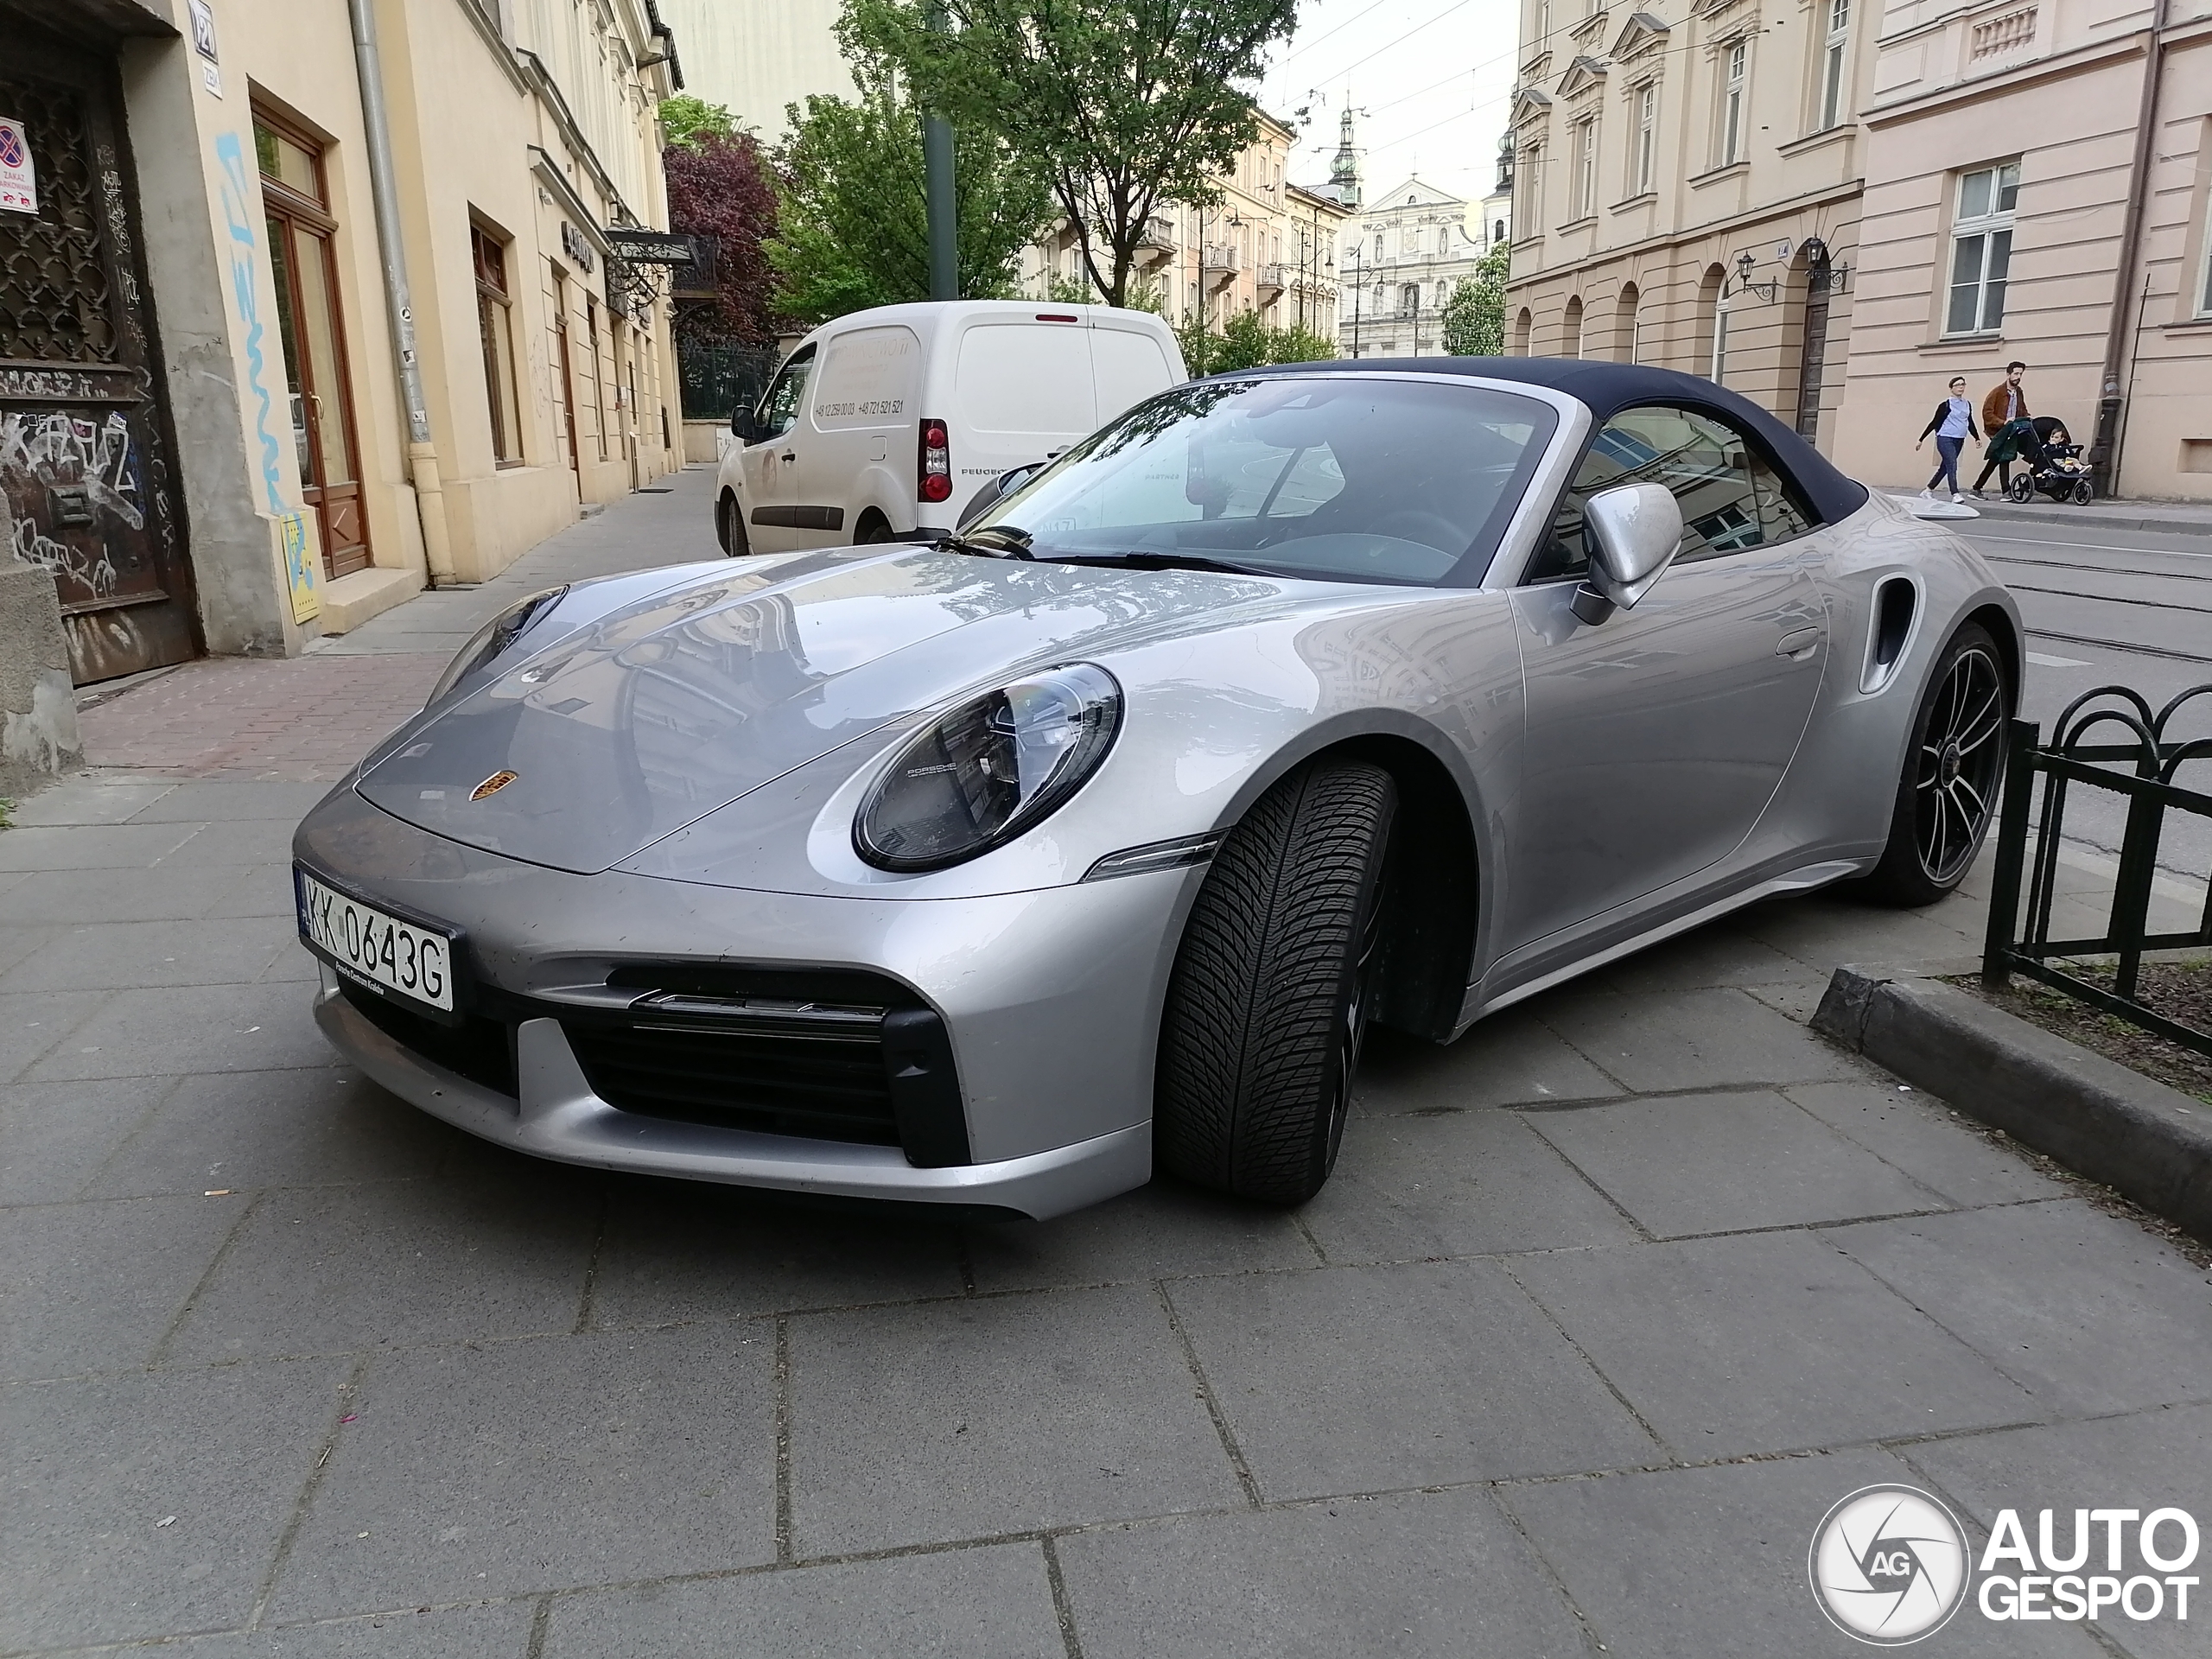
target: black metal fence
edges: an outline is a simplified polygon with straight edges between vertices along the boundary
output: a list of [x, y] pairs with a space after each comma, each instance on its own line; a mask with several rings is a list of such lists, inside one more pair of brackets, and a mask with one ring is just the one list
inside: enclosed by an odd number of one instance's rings
[[[2171, 742], [2165, 734], [2177, 712], [2194, 699], [2212, 696], [2212, 683], [2185, 690], [2154, 714], [2142, 696], [2126, 687], [2103, 687], [2076, 698], [2054, 723], [2054, 742], [2044, 747], [2037, 724], [2017, 719], [2009, 725], [2007, 766], [1984, 962], [1985, 982], [2001, 986], [2011, 974], [2024, 975], [2184, 1046], [2212, 1055], [2212, 1034], [2147, 1007], [2138, 994], [2144, 952], [2212, 945], [2212, 877], [2196, 926], [2189, 931], [2151, 932], [2150, 917], [2162, 834], [2173, 812], [2212, 821], [2212, 795], [2181, 786], [2175, 779], [2184, 761], [2212, 759], [2212, 737]], [[2097, 938], [2050, 938], [2060, 849], [2069, 791], [2088, 788], [2124, 796], [2128, 808], [2106, 932]], [[2055, 960], [2107, 957], [2115, 958], [2109, 988]], [[2132, 741], [2087, 743], [2088, 734], [2110, 725], [2123, 728]], [[2036, 829], [2032, 861], [2027, 849], [2031, 817]], [[2039, 804], [2034, 797], [2037, 778], [2044, 780]], [[2024, 916], [2021, 906], [2024, 876], [2027, 888]], [[2096, 707], [2109, 699], [2126, 707]]]
[[749, 346], [736, 341], [686, 339], [679, 335], [677, 347], [682, 408], [684, 419], [727, 421], [738, 409], [755, 404], [773, 376], [779, 358], [774, 346]]

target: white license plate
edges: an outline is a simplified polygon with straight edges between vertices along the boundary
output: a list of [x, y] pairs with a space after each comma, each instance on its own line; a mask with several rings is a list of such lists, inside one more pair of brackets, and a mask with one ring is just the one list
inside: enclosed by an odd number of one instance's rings
[[301, 936], [343, 972], [448, 1014], [454, 1009], [451, 934], [405, 921], [329, 887], [302, 869], [296, 872]]

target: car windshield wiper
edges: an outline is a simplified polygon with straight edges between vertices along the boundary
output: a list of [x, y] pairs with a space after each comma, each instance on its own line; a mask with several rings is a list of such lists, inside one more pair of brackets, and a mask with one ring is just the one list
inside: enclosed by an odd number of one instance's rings
[[1068, 564], [1160, 570], [1184, 569], [1281, 579], [1287, 573], [1186, 553], [1135, 550], [1123, 554], [1094, 555], [1046, 556], [1048, 562]]
[[931, 544], [937, 549], [993, 558], [1030, 560], [1034, 556], [1030, 550], [1031, 536], [1017, 526], [1002, 524], [984, 527], [968, 535], [957, 532], [940, 537]]

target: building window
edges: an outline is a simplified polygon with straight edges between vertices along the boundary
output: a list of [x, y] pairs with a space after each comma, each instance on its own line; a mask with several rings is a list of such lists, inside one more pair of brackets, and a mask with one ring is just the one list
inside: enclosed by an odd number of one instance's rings
[[1596, 163], [1597, 124], [1595, 116], [1585, 117], [1573, 125], [1573, 161], [1574, 166], [1573, 216], [1579, 219], [1596, 211]]
[[1725, 166], [1743, 160], [1745, 121], [1748, 70], [1748, 42], [1738, 40], [1725, 48], [1723, 56], [1722, 96], [1720, 100], [1717, 165]]
[[1656, 88], [1648, 84], [1637, 89], [1636, 96], [1636, 122], [1630, 172], [1633, 186], [1630, 194], [1640, 195], [1652, 192], [1656, 185]]
[[480, 340], [486, 378], [493, 450], [496, 461], [503, 467], [521, 462], [520, 425], [512, 324], [512, 304], [506, 275], [505, 245], [480, 226], [472, 226], [471, 233], [478, 301]]
[[1728, 340], [1729, 315], [1725, 298], [1716, 307], [1713, 333], [1713, 346], [1709, 377], [1716, 385], [1725, 386]]
[[1834, 128], [1845, 118], [1850, 0], [1827, 0], [1826, 13], [1827, 26], [1821, 56], [1818, 131]]
[[1960, 176], [1955, 218], [1953, 224], [1950, 279], [1944, 334], [1953, 335], [1998, 333], [2002, 325], [2020, 172], [2019, 162], [2012, 161], [1966, 174]]
[[1541, 185], [1543, 156], [1541, 143], [1531, 145], [1523, 154], [1516, 181], [1517, 195], [1511, 207], [1516, 222], [1535, 226], [1531, 235], [1541, 235]]

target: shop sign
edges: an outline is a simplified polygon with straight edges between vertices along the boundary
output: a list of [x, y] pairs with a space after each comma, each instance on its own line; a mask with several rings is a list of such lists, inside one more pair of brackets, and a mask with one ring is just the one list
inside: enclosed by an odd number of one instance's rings
[[0, 116], [0, 210], [36, 214], [38, 211], [35, 166], [27, 130], [22, 121]]
[[561, 241], [563, 251], [569, 261], [582, 272], [588, 274], [593, 270], [594, 261], [593, 250], [582, 232], [573, 223], [563, 220], [561, 228]]
[[292, 612], [296, 623], [303, 624], [319, 615], [320, 604], [315, 548], [302, 512], [290, 512], [279, 515], [283, 560]]

